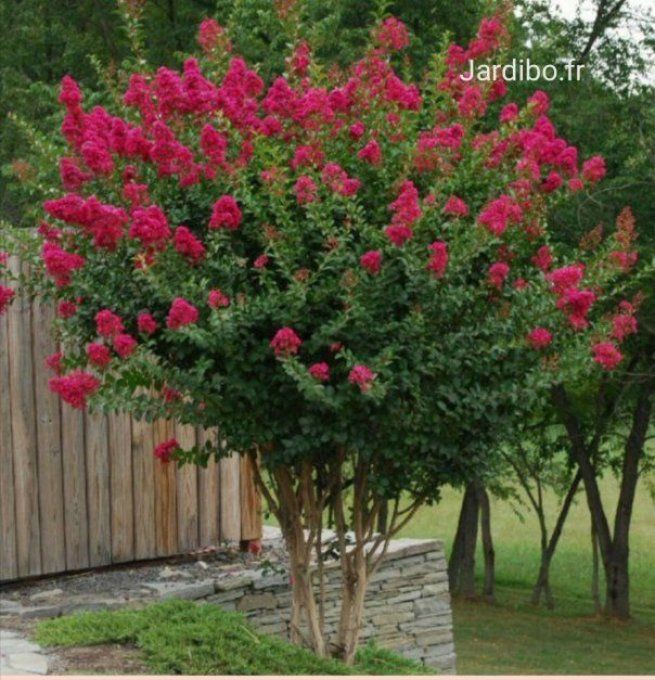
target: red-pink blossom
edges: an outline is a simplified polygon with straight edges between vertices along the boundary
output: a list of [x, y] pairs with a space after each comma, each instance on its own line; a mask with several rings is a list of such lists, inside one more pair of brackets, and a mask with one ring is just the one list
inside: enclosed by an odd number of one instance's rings
[[138, 344], [136, 340], [130, 335], [122, 333], [115, 336], [112, 341], [112, 345], [117, 354], [122, 358], [126, 358], [132, 355]]
[[59, 167], [60, 177], [63, 187], [68, 191], [75, 191], [79, 189], [93, 177], [90, 174], [82, 170], [75, 159], [66, 157], [62, 157], [59, 162]]
[[180, 226], [175, 230], [174, 241], [174, 246], [176, 251], [188, 259], [191, 263], [196, 264], [204, 259], [206, 253], [205, 248], [200, 240], [186, 226]]
[[489, 267], [488, 274], [488, 279], [490, 284], [498, 289], [501, 290], [510, 270], [510, 267], [504, 262], [496, 262]]
[[235, 230], [239, 228], [242, 220], [242, 212], [234, 197], [230, 195], [224, 195], [215, 202], [209, 224], [209, 228], [214, 229], [222, 229]]
[[121, 317], [120, 317], [107, 309], [103, 309], [95, 315], [96, 331], [101, 337], [112, 338], [124, 331], [124, 326]]
[[550, 98], [543, 90], [537, 90], [527, 100], [532, 112], [536, 116], [540, 116], [546, 113], [550, 106]]
[[540, 188], [545, 193], [551, 193], [557, 189], [562, 185], [563, 181], [561, 175], [555, 171], [551, 171], [548, 175], [543, 181]]
[[371, 250], [363, 254], [360, 258], [360, 264], [365, 270], [374, 275], [378, 274], [381, 268], [382, 258], [382, 252], [379, 250]]
[[176, 330], [184, 326], [196, 323], [199, 317], [199, 312], [196, 307], [183, 298], [178, 297], [174, 299], [167, 316], [166, 324], [169, 329]]
[[58, 287], [64, 287], [69, 285], [74, 271], [83, 267], [85, 263], [85, 259], [78, 254], [67, 252], [54, 242], [47, 242], [43, 244], [41, 255], [47, 272], [53, 279]]
[[364, 134], [366, 130], [365, 126], [362, 121], [357, 121], [349, 127], [349, 134], [352, 139], [356, 140], [361, 138]]
[[505, 105], [502, 109], [500, 115], [500, 119], [501, 123], [506, 123], [511, 122], [517, 119], [519, 114], [519, 109], [517, 104], [512, 102]]
[[560, 295], [568, 290], [576, 287], [581, 282], [584, 275], [584, 266], [581, 264], [570, 265], [554, 270], [545, 277], [550, 282], [553, 292]]
[[329, 365], [325, 362], [319, 362], [313, 364], [309, 366], [308, 371], [315, 379], [321, 382], [325, 382], [329, 381], [330, 377], [330, 372]]
[[379, 165], [382, 161], [382, 152], [380, 146], [376, 140], [372, 139], [359, 151], [357, 155], [359, 159], [367, 162], [373, 165]]
[[137, 325], [139, 332], [144, 334], [149, 335], [153, 334], [157, 329], [158, 325], [154, 317], [150, 313], [142, 312], [137, 315]]
[[51, 370], [57, 375], [61, 375], [63, 370], [62, 363], [63, 357], [63, 353], [60, 352], [56, 352], [45, 357], [44, 362], [45, 366]]
[[427, 264], [427, 269], [433, 273], [436, 278], [441, 278], [445, 273], [449, 259], [447, 242], [439, 241], [435, 241], [427, 247], [431, 254]]
[[65, 75], [61, 81], [58, 101], [69, 109], [78, 109], [82, 101], [82, 93], [76, 81], [70, 75]]
[[176, 439], [172, 438], [157, 445], [154, 450], [153, 455], [163, 463], [169, 463], [174, 453], [181, 447]]
[[610, 342], [599, 342], [592, 346], [592, 351], [594, 355], [593, 360], [600, 365], [606, 370], [613, 370], [620, 363], [623, 358], [623, 356], [614, 343]]
[[4, 313], [8, 307], [11, 301], [15, 295], [15, 291], [9, 287], [0, 285], [0, 314]]
[[301, 175], [296, 181], [294, 187], [294, 192], [299, 205], [303, 205], [311, 203], [315, 201], [317, 197], [318, 187], [312, 178], [307, 175]]
[[605, 176], [606, 172], [605, 162], [602, 156], [596, 155], [584, 162], [582, 168], [582, 174], [585, 180], [594, 183], [601, 180]]
[[544, 349], [551, 344], [553, 337], [552, 333], [547, 329], [543, 327], [537, 327], [528, 334], [527, 339], [532, 348], [539, 350]]
[[291, 327], [283, 327], [277, 331], [270, 343], [270, 347], [274, 350], [276, 356], [288, 357], [297, 353], [302, 343], [301, 339]]
[[364, 393], [370, 390], [375, 379], [376, 375], [367, 365], [359, 364], [353, 367], [349, 373], [348, 380], [352, 385], [357, 385], [362, 393]]
[[269, 261], [269, 256], [265, 253], [260, 255], [253, 261], [253, 267], [256, 269], [264, 269], [268, 265]]
[[90, 343], [86, 348], [86, 353], [91, 363], [100, 368], [104, 368], [110, 363], [112, 358], [110, 349], [106, 345], [98, 343]]
[[68, 300], [63, 300], [58, 303], [57, 308], [57, 316], [60, 318], [66, 319], [70, 318], [76, 314], [78, 308], [75, 302]]
[[590, 290], [578, 290], [574, 288], [568, 288], [562, 294], [556, 303], [557, 307], [567, 313], [569, 322], [572, 327], [577, 330], [582, 330], [588, 326], [587, 316], [596, 299], [596, 294]]
[[573, 193], [577, 193], [577, 192], [582, 190], [584, 186], [582, 181], [578, 177], [574, 177], [568, 180], [568, 186], [569, 190]]
[[228, 307], [230, 304], [230, 300], [228, 296], [223, 293], [220, 289], [214, 289], [209, 292], [208, 299], [208, 305], [212, 308], [216, 309], [224, 307]]
[[519, 223], [523, 215], [521, 207], [508, 195], [503, 195], [498, 198], [486, 204], [478, 218], [478, 222], [486, 228], [490, 232], [496, 236], [502, 235], [510, 223]]
[[92, 374], [79, 369], [65, 375], [51, 378], [48, 383], [50, 390], [59, 395], [61, 399], [76, 409], [83, 409], [86, 407], [87, 399], [97, 391], [100, 386], [100, 382], [97, 377]]
[[443, 208], [443, 212], [448, 215], [459, 217], [467, 216], [469, 213], [469, 209], [466, 203], [459, 197], [452, 195], [447, 200]]
[[197, 41], [201, 48], [206, 54], [210, 54], [219, 44], [222, 44], [228, 53], [231, 48], [229, 40], [225, 35], [223, 27], [213, 18], [206, 18], [200, 24], [197, 37]]
[[553, 261], [552, 253], [549, 246], [545, 245], [540, 247], [535, 255], [531, 259], [532, 263], [538, 268], [544, 272], [546, 272], [551, 268]]
[[620, 343], [624, 341], [626, 337], [637, 332], [638, 327], [637, 320], [632, 314], [627, 314], [623, 313], [614, 316], [612, 320], [612, 337], [614, 338]]
[[408, 226], [400, 224], [393, 224], [385, 228], [385, 233], [391, 242], [398, 247], [402, 247], [404, 243], [413, 237], [413, 230]]
[[409, 45], [409, 33], [404, 23], [394, 17], [388, 17], [380, 26], [374, 30], [374, 39], [376, 44], [380, 47], [391, 52], [400, 51]]
[[153, 247], [159, 249], [163, 248], [172, 235], [166, 215], [160, 207], [155, 205], [152, 205], [147, 207], [135, 209], [132, 214], [132, 223], [129, 230], [129, 237], [140, 241], [144, 247]]

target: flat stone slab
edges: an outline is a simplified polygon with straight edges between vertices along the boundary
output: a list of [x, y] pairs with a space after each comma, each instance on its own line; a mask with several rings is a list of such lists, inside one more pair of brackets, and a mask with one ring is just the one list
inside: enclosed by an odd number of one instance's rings
[[43, 649], [37, 644], [26, 639], [14, 631], [0, 630], [0, 676], [9, 675], [46, 675], [48, 670], [48, 659]]

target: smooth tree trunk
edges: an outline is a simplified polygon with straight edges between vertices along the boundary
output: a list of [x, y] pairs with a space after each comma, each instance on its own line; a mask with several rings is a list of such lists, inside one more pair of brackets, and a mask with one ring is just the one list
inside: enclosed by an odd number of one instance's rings
[[597, 615], [602, 612], [602, 608], [600, 590], [600, 564], [597, 533], [592, 518], [590, 534], [591, 536], [592, 560], [592, 566], [591, 589], [592, 599], [594, 606], [594, 610]]
[[[596, 457], [604, 430], [598, 430], [587, 440], [581, 423], [577, 417], [564, 387], [560, 385], [553, 389], [553, 401], [563, 420], [570, 442], [571, 452], [579, 466], [585, 489], [588, 504], [598, 541], [598, 545], [606, 581], [605, 612], [608, 616], [626, 620], [630, 615], [629, 580], [629, 533], [641, 459], [652, 412], [655, 383], [652, 378], [648, 378], [639, 385], [630, 430], [624, 449], [619, 496], [615, 516], [613, 532], [610, 528], [601, 497], [596, 471], [592, 462]], [[607, 418], [600, 420], [604, 427]]]
[[475, 552], [477, 541], [478, 524], [480, 507], [477, 490], [477, 482], [473, 481], [466, 486], [464, 494], [455, 538], [448, 566], [449, 585], [451, 594], [455, 596], [462, 596], [469, 599], [475, 598]]
[[495, 603], [495, 553], [491, 529], [491, 516], [489, 496], [487, 490], [481, 482], [478, 482], [476, 486], [478, 503], [480, 512], [480, 524], [484, 562], [484, 578], [482, 594], [485, 599], [490, 603]]

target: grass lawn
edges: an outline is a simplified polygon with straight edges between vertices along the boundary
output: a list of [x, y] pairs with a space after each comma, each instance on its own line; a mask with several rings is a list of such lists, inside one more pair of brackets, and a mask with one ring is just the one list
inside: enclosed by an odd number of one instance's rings
[[[551, 612], [527, 604], [539, 564], [538, 531], [535, 518], [526, 512], [522, 522], [506, 501], [492, 501], [492, 529], [495, 541], [498, 591], [496, 604], [456, 602], [454, 606], [455, 631], [458, 672], [469, 674], [483, 673], [602, 674], [655, 674], [655, 505], [643, 480], [638, 489], [631, 536], [631, 593], [633, 620], [625, 625], [594, 618], [590, 589], [591, 561], [589, 514], [582, 493], [572, 509], [553, 563], [552, 580], [557, 609]], [[462, 493], [448, 489], [438, 507], [424, 508], [402, 534], [407, 536], [444, 538], [448, 552], [455, 532]], [[613, 512], [617, 495], [616, 483], [610, 478], [602, 482], [602, 492]]]
[[[35, 639], [46, 647], [82, 647], [117, 643], [130, 648], [136, 646], [147, 669], [152, 673], [192, 675], [405, 675], [426, 674], [426, 670], [419, 665], [389, 652], [370, 646], [363, 648], [358, 655], [356, 665], [351, 668], [335, 660], [318, 658], [308, 651], [277, 638], [258, 633], [249, 626], [241, 614], [222, 611], [215, 606], [182, 601], [167, 601], [141, 609], [93, 612], [48, 620], [40, 623], [36, 630]], [[76, 668], [77, 673], [84, 672], [85, 668]]]

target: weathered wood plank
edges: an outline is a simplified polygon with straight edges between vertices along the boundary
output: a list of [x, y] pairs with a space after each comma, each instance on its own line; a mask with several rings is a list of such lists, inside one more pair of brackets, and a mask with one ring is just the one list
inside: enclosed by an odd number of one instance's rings
[[220, 464], [221, 495], [220, 502], [220, 539], [228, 541], [241, 541], [241, 523], [240, 512], [241, 508], [240, 497], [240, 480], [241, 474], [240, 458], [237, 453], [229, 457], [221, 459]]
[[[181, 553], [198, 548], [199, 533], [198, 512], [198, 478], [196, 466], [189, 464], [177, 469], [177, 508], [178, 530], [178, 548]], [[189, 449], [197, 445], [196, 429], [190, 425], [184, 425], [177, 423], [175, 427], [175, 436], [182, 449]]]
[[62, 402], [61, 407], [61, 426], [64, 487], [64, 509], [66, 540], [66, 566], [69, 571], [89, 567], [89, 539], [87, 505], [86, 465], [84, 422], [84, 413]]
[[87, 413], [85, 417], [86, 435], [87, 470], [87, 483], [89, 531], [89, 558], [91, 567], [111, 563], [111, 524], [108, 440], [108, 428], [107, 417], [101, 413]]
[[38, 475], [40, 518], [40, 534], [42, 565], [42, 573], [54, 573], [63, 571], [66, 567], [62, 456], [61, 441], [61, 427], [59, 398], [48, 387], [48, 381], [52, 374], [45, 364], [45, 358], [57, 350], [57, 344], [50, 332], [55, 315], [53, 305], [37, 297], [32, 306], [33, 330], [33, 344], [36, 418], [38, 450]]
[[[161, 556], [174, 554], [178, 553], [177, 544], [177, 495], [176, 466], [173, 462], [166, 463], [156, 460], [154, 466], [155, 500], [155, 525], [157, 554]], [[174, 424], [164, 420], [160, 420], [155, 423], [154, 431], [155, 435], [155, 446], [168, 440], [174, 436]]]
[[262, 508], [261, 495], [256, 486], [252, 467], [254, 463], [248, 455], [240, 458], [240, 506], [241, 528], [240, 540], [245, 541], [262, 539]]
[[111, 516], [112, 562], [122, 562], [134, 560], [134, 514], [133, 491], [132, 462], [132, 439], [131, 420], [128, 413], [114, 413], [109, 416], [109, 450], [111, 493]]
[[[15, 500], [15, 513], [17, 544], [17, 559], [19, 576], [41, 574], [40, 533], [38, 486], [38, 463], [31, 325], [31, 306], [29, 298], [24, 294], [17, 294], [14, 303], [10, 306], [7, 318], [9, 340], [11, 349], [9, 353], [10, 385], [9, 397], [12, 407], [12, 429]], [[22, 266], [13, 255], [9, 260], [9, 269], [16, 274], [21, 270], [26, 273], [26, 265]]]
[[[3, 396], [0, 400], [0, 539], [1, 543], [0, 556], [0, 579], [12, 579], [18, 576], [16, 537], [15, 505], [11, 413], [11, 400], [7, 397], [10, 393], [9, 360], [9, 341], [7, 323], [7, 314], [1, 314], [0, 319], [0, 390]], [[0, 285], [6, 283], [0, 277]]]
[[145, 421], [132, 420], [132, 448], [134, 504], [135, 559], [144, 559], [156, 556], [155, 513], [155, 502], [153, 446], [153, 424]]
[[[198, 503], [199, 525], [199, 537], [200, 547], [215, 545], [219, 542], [220, 534], [219, 528], [220, 488], [219, 465], [212, 457], [206, 468], [198, 468]], [[216, 441], [216, 430], [199, 430], [199, 445], [203, 445], [208, 441]]]

